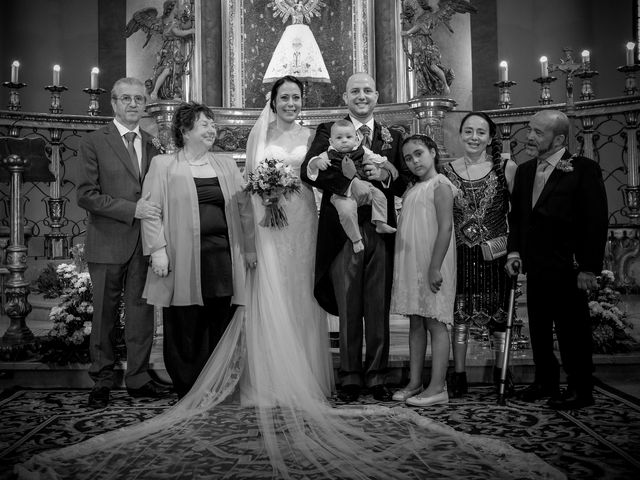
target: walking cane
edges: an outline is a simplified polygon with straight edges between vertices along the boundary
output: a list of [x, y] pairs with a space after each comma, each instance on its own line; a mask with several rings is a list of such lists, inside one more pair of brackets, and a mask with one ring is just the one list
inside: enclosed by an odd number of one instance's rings
[[510, 277], [511, 285], [506, 326], [504, 349], [499, 386], [498, 405], [502, 406], [506, 405], [505, 394], [505, 389], [511, 345], [512, 326], [515, 309], [515, 297], [517, 286], [518, 273], [520, 269], [520, 264], [518, 261], [514, 261], [513, 268], [516, 274]]

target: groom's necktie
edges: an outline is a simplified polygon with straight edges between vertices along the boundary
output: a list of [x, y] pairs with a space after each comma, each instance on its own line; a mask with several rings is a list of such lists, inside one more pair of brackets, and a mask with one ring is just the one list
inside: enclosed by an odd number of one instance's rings
[[550, 165], [547, 160], [538, 160], [534, 181], [533, 187], [532, 200], [532, 206], [535, 206], [544, 187], [545, 183], [545, 172]]
[[139, 179], [140, 177], [140, 168], [138, 159], [137, 154], [134, 147], [134, 141], [136, 137], [136, 132], [131, 132], [131, 131], [123, 135], [127, 143], [127, 148], [133, 168]]
[[364, 147], [371, 148], [371, 140], [370, 138], [371, 130], [367, 125], [363, 124], [359, 128], [360, 133], [362, 137], [361, 143]]

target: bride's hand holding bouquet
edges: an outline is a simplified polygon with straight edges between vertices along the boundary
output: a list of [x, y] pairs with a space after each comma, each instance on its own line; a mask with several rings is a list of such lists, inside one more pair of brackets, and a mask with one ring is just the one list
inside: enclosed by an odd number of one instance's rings
[[265, 207], [265, 216], [259, 224], [260, 226], [280, 229], [288, 225], [286, 213], [279, 201], [283, 198], [288, 198], [294, 193], [299, 193], [301, 188], [300, 179], [294, 175], [290, 166], [277, 159], [270, 158], [262, 161], [258, 165], [253, 171], [248, 174], [248, 182], [245, 188], [247, 192], [260, 196]]

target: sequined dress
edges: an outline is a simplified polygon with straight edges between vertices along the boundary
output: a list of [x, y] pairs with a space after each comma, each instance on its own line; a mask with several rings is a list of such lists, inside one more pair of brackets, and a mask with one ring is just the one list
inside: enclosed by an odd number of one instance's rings
[[457, 283], [454, 319], [456, 323], [472, 323], [479, 327], [486, 327], [492, 330], [504, 330], [510, 287], [509, 279], [504, 269], [506, 256], [490, 261], [484, 261], [480, 245], [483, 241], [507, 234], [508, 229], [506, 217], [509, 207], [509, 194], [503, 164], [497, 164], [481, 179], [469, 180], [459, 175], [450, 163], [443, 166], [442, 171], [461, 192], [455, 199], [453, 211], [457, 258]]

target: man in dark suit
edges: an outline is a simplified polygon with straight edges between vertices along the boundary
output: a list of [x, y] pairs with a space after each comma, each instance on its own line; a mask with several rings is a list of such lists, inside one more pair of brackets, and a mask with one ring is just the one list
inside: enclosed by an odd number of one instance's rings
[[[507, 271], [512, 275], [517, 273], [514, 264], [518, 260], [527, 274], [527, 300], [530, 334], [535, 366], [535, 382], [519, 394], [521, 400], [532, 401], [550, 396], [547, 405], [557, 409], [581, 408], [593, 404], [592, 387], [592, 337], [587, 297], [587, 290], [599, 287], [596, 276], [601, 272], [607, 234], [608, 218], [606, 193], [599, 165], [590, 159], [570, 154], [566, 148], [569, 131], [569, 121], [566, 115], [556, 110], [544, 110], [535, 114], [530, 121], [526, 147], [527, 153], [535, 158], [519, 166], [515, 176], [509, 224]], [[559, 391], [559, 363], [553, 351], [553, 333], [554, 325], [563, 367], [567, 375], [568, 387], [561, 395]]]
[[142, 253], [140, 234], [140, 219], [160, 216], [160, 206], [141, 197], [142, 183], [152, 157], [159, 153], [152, 144], [150, 135], [138, 126], [146, 104], [144, 84], [134, 78], [122, 78], [115, 83], [111, 92], [111, 102], [115, 115], [114, 121], [84, 137], [80, 147], [77, 194], [78, 205], [88, 211], [87, 235], [85, 249], [93, 290], [94, 309], [90, 342], [91, 365], [89, 372], [95, 384], [89, 396], [89, 405], [95, 408], [103, 408], [109, 403], [109, 391], [114, 385], [114, 354], [111, 341], [117, 319], [118, 303], [123, 290], [126, 316], [125, 325], [125, 340], [127, 351], [127, 367], [125, 381], [129, 394], [135, 397], [160, 397], [169, 394], [168, 389], [151, 379], [148, 370], [154, 331], [153, 308], [141, 297], [147, 273], [147, 262]]
[[[394, 235], [376, 233], [371, 217], [370, 197], [370, 188], [361, 188], [338, 171], [330, 169], [313, 174], [307, 168], [310, 159], [327, 150], [332, 122], [318, 125], [315, 137], [301, 169], [301, 176], [304, 181], [324, 191], [320, 211], [316, 258], [314, 294], [320, 305], [331, 314], [340, 316], [340, 361], [341, 399], [354, 402], [359, 396], [362, 386], [366, 384], [376, 400], [387, 401], [392, 397], [383, 382], [388, 361], [389, 343], [389, 313], [393, 260]], [[388, 224], [396, 227], [394, 195], [402, 195], [406, 187], [409, 173], [402, 158], [400, 134], [374, 120], [373, 112], [379, 98], [374, 79], [366, 73], [356, 73], [349, 78], [343, 98], [349, 110], [348, 118], [356, 127], [362, 144], [376, 153], [386, 157], [389, 163], [381, 168], [372, 164], [363, 164], [367, 180], [383, 191], [387, 198]], [[358, 202], [358, 219], [365, 251], [355, 253], [339, 221], [337, 211], [330, 201], [331, 194], [351, 196]], [[362, 359], [363, 330], [363, 317], [366, 348], [364, 365]]]

